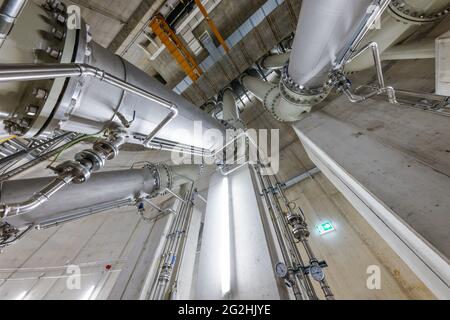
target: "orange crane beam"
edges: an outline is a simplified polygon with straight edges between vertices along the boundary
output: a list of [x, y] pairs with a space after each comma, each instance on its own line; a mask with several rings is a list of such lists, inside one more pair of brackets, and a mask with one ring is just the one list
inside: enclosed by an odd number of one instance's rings
[[154, 33], [161, 41], [165, 45], [169, 52], [181, 67], [188, 76], [194, 81], [198, 80], [198, 79], [203, 73], [203, 72], [197, 63], [188, 50], [170, 27], [162, 15], [158, 14], [159, 15], [154, 16], [150, 23], [150, 27]]
[[227, 53], [229, 53], [230, 50], [228, 46], [223, 38], [221, 34], [218, 30], [215, 24], [210, 17], [206, 9], [201, 2], [201, 0], [195, 0], [195, 2], [210, 27], [216, 38]]

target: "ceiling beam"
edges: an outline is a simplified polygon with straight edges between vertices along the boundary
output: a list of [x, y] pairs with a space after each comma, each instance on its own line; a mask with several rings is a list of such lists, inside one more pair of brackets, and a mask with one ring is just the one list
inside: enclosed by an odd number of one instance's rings
[[101, 8], [93, 5], [88, 2], [89, 1], [83, 0], [71, 0], [72, 3], [79, 6], [89, 10], [97, 13], [111, 19], [121, 23], [122, 24], [126, 24], [127, 22], [122, 19], [119, 15], [104, 8]]
[[147, 27], [153, 15], [161, 8], [165, 1], [163, 0], [143, 0], [138, 6], [126, 23], [115, 37], [111, 42], [108, 47], [108, 49], [120, 55], [124, 55], [129, 48], [138, 38], [142, 34], [143, 30]]

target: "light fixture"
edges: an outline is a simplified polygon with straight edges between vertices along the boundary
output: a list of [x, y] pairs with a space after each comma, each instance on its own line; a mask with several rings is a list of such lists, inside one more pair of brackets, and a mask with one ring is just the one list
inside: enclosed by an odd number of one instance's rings
[[28, 292], [26, 291], [24, 291], [20, 293], [15, 299], [16, 300], [23, 300], [26, 296]]
[[231, 288], [230, 279], [230, 237], [229, 214], [229, 191], [228, 178], [224, 177], [222, 180], [221, 191], [223, 202], [219, 209], [220, 218], [221, 226], [220, 255], [220, 262], [221, 282], [222, 296], [225, 297], [229, 293]]

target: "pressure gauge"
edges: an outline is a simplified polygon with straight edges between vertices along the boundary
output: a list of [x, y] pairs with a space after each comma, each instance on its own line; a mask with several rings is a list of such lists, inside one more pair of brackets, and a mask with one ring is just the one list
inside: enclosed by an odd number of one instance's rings
[[287, 276], [288, 270], [287, 266], [283, 263], [281, 262], [276, 265], [276, 275], [281, 278], [285, 278]]
[[313, 263], [310, 267], [310, 273], [313, 279], [319, 282], [323, 281], [325, 277], [324, 271], [323, 270], [321, 266], [317, 263]]

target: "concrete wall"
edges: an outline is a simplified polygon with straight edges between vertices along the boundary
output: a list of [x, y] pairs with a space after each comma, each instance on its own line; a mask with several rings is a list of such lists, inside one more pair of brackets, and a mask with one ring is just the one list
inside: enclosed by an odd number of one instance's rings
[[[32, 233], [14, 246], [8, 247], [0, 254], [0, 299], [86, 299], [90, 298], [105, 299], [125, 263], [138, 231], [142, 225], [135, 209], [122, 210], [97, 215], [52, 229]], [[66, 284], [69, 275], [67, 265], [79, 265], [81, 270], [81, 286], [79, 290], [69, 290]], [[110, 270], [106, 269], [107, 264], [111, 266]]]
[[[312, 178], [304, 181], [287, 190], [287, 196], [305, 211], [306, 218], [311, 230], [311, 244], [318, 257], [327, 261], [329, 266], [326, 270], [327, 278], [337, 299], [434, 299], [434, 296], [428, 289], [390, 247], [373, 229], [321, 173]], [[271, 127], [280, 129], [280, 167], [279, 177], [283, 181], [315, 167], [294, 132], [288, 125], [278, 123], [265, 111], [256, 99], [243, 113], [243, 118], [247, 121], [249, 128], [266, 128]], [[381, 290], [369, 290], [366, 285], [368, 277], [367, 268], [373, 265], [379, 266], [381, 273]], [[329, 220], [336, 226], [336, 231], [320, 237], [315, 231], [315, 224], [325, 220]], [[318, 287], [317, 292], [321, 293]]]
[[219, 172], [212, 177], [208, 194], [208, 198], [199, 264], [196, 294], [195, 298], [204, 300], [217, 299], [249, 299], [253, 300], [280, 299], [279, 282], [275, 276], [273, 263], [268, 248], [259, 210], [258, 200], [255, 193], [252, 178], [248, 167], [244, 167], [224, 178]]

